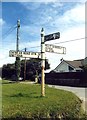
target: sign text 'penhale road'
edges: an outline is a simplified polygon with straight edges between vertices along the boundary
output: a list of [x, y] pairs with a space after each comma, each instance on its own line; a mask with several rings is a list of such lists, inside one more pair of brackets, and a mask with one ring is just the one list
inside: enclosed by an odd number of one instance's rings
[[9, 56], [12, 57], [17, 57], [30, 58], [41, 58], [41, 53], [39, 52], [30, 52], [18, 51], [18, 52], [14, 50], [10, 50], [9, 52]]
[[66, 48], [65, 47], [57, 46], [50, 44], [45, 44], [45, 51], [48, 52], [56, 53], [61, 54], [66, 54]]
[[45, 42], [48, 41], [58, 39], [60, 38], [60, 32], [56, 32], [58, 33], [55, 33], [47, 35], [44, 36], [44, 40]]

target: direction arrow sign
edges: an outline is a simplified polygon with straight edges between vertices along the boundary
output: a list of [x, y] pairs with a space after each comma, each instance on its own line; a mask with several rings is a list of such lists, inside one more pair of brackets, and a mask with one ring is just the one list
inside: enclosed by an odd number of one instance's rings
[[39, 52], [30, 52], [18, 51], [18, 52], [14, 50], [10, 50], [9, 52], [9, 56], [12, 57], [17, 57], [30, 58], [41, 58], [41, 53]]
[[45, 51], [48, 52], [56, 53], [61, 54], [66, 54], [66, 48], [65, 47], [57, 46], [50, 44], [45, 44]]
[[48, 41], [58, 39], [60, 38], [60, 32], [56, 32], [58, 33], [55, 33], [44, 36], [44, 40], [45, 42]]

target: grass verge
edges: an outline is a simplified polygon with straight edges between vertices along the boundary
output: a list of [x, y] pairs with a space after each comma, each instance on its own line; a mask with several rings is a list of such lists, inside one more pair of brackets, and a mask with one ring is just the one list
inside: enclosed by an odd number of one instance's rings
[[[68, 120], [66, 119], [73, 120], [74, 118], [77, 120], [78, 120], [83, 117], [83, 111], [81, 107], [81, 100], [76, 96], [73, 93], [64, 91], [65, 90], [60, 90], [52, 88], [48, 88], [50, 87], [46, 86], [46, 95], [45, 97], [41, 97], [41, 86], [37, 84], [29, 84], [15, 83], [11, 83], [1, 82], [5, 84], [2, 85], [2, 119], [8, 118], [9, 119], [14, 120], [11, 118], [19, 119], [24, 118], [24, 119], [28, 118], [37, 119], [48, 118], [61, 119], [59, 118], [63, 119]], [[85, 116], [84, 119], [85, 120]]]

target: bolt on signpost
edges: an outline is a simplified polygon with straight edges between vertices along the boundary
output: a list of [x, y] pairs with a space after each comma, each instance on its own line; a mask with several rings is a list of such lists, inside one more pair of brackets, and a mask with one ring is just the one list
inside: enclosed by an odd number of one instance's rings
[[44, 34], [44, 29], [42, 27], [41, 34], [41, 61], [42, 59], [41, 69], [42, 73], [41, 71], [41, 96], [45, 96], [45, 76], [44, 72], [45, 64], [45, 47]]

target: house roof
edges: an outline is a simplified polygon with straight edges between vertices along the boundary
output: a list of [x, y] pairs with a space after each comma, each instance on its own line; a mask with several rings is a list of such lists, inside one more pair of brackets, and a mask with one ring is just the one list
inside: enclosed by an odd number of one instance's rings
[[62, 60], [61, 62], [54, 70], [55, 72], [55, 69], [59, 66], [61, 66], [59, 65], [63, 62], [65, 62], [74, 68], [79, 68], [83, 66], [82, 61], [84, 60], [82, 59], [78, 60], [72, 60], [74, 61]]
[[82, 65], [82, 60], [78, 60], [70, 61], [65, 60], [67, 61], [63, 60], [70, 65], [75, 68], [80, 68]]

